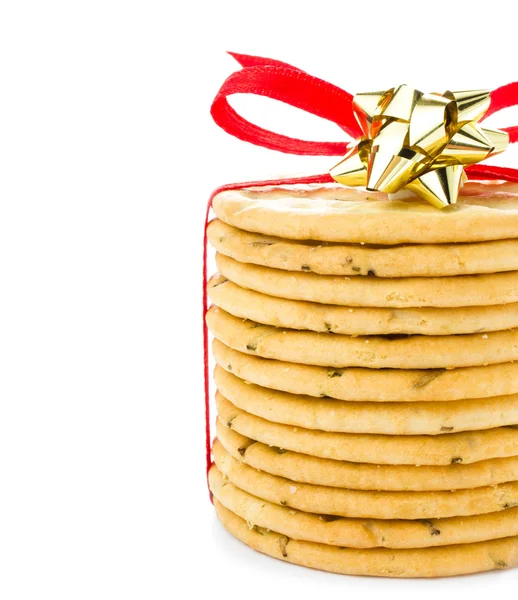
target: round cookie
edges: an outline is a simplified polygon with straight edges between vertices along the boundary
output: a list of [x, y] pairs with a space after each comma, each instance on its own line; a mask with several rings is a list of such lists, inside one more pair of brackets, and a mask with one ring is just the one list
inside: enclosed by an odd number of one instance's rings
[[397, 549], [379, 548], [362, 550], [296, 540], [269, 530], [257, 527], [249, 527], [245, 521], [227, 509], [216, 500], [215, 507], [218, 518], [227, 531], [244, 543], [255, 550], [290, 563], [340, 574], [406, 578], [415, 577], [442, 577], [508, 568], [518, 565], [518, 537], [513, 537], [470, 544], [462, 544], [442, 547], [414, 549]]
[[261, 187], [221, 192], [213, 199], [213, 209], [219, 219], [228, 224], [244, 230], [290, 239], [356, 243], [387, 244], [416, 243], [414, 244], [472, 242], [518, 238], [518, 188], [516, 184], [476, 183], [465, 184], [457, 203], [439, 211], [427, 202], [413, 197], [407, 200], [389, 200], [386, 194], [333, 185]]
[[264, 387], [297, 394], [356, 401], [387, 402], [443, 401], [490, 397], [518, 393], [518, 363], [504, 363], [482, 367], [472, 367], [447, 370], [443, 369], [429, 370], [395, 370], [358, 368], [336, 369], [271, 360], [238, 352], [214, 338], [212, 348], [217, 363], [240, 378]]
[[397, 491], [433, 491], [476, 488], [518, 480], [518, 457], [513, 457], [483, 461], [467, 465], [457, 464], [442, 466], [377, 465], [324, 459], [268, 446], [238, 433], [228, 428], [218, 419], [216, 425], [216, 434], [219, 441], [229, 454], [253, 468], [287, 479], [318, 485], [351, 489]]
[[436, 435], [445, 433], [481, 430], [518, 424], [518, 394], [487, 399], [454, 401], [443, 403], [434, 402], [384, 403], [354, 402], [329, 399], [320, 399], [277, 391], [251, 384], [216, 366], [214, 377], [218, 390], [235, 406], [259, 417], [279, 423], [309, 429], [346, 433], [364, 433], [390, 435]]
[[308, 513], [277, 505], [247, 493], [226, 480], [214, 465], [209, 472], [210, 488], [215, 498], [231, 511], [246, 521], [250, 530], [259, 527], [275, 531], [294, 539], [353, 548], [421, 548], [478, 542], [518, 535], [518, 507], [487, 514], [467, 517], [455, 517], [444, 519], [407, 521], [395, 520], [340, 518]]
[[219, 393], [216, 393], [216, 402], [218, 413], [222, 422], [228, 427], [242, 435], [261, 442], [266, 445], [322, 458], [360, 463], [370, 463], [380, 465], [430, 465], [435, 466], [455, 464], [469, 464], [496, 458], [518, 456], [518, 427], [505, 427], [487, 430], [453, 433], [434, 436], [425, 435], [403, 436], [337, 433], [306, 429], [272, 422], [248, 413], [235, 406]]
[[348, 517], [386, 519], [429, 519], [476, 515], [494, 512], [518, 506], [518, 482], [510, 482], [497, 485], [466, 490], [415, 492], [370, 491], [328, 487], [296, 482], [253, 469], [235, 459], [228, 453], [216, 439], [213, 445], [214, 462], [219, 470], [231, 483], [250, 494], [276, 504], [286, 506], [306, 512]]
[[228, 346], [242, 352], [272, 359], [301, 364], [338, 368], [353, 367], [404, 369], [432, 369], [479, 366], [518, 360], [518, 329], [488, 333], [451, 336], [358, 336], [351, 336], [276, 328], [236, 317], [213, 305], [206, 314], [206, 322], [213, 335]]
[[401, 308], [424, 307], [452, 307], [497, 305], [518, 302], [518, 271], [503, 273], [437, 278], [401, 278], [385, 279], [374, 277], [344, 277], [287, 271], [238, 262], [231, 258], [218, 253], [216, 259], [218, 270], [226, 278], [240, 286], [265, 294], [295, 300], [308, 301], [325, 304], [353, 307]]
[[487, 306], [440, 308], [429, 307], [392, 309], [388, 308], [354, 308], [281, 298], [264, 294], [238, 286], [219, 274], [212, 277], [208, 283], [208, 293], [213, 303], [234, 316], [268, 325], [293, 329], [351, 335], [386, 335], [403, 334], [444, 335], [478, 333], [510, 329], [518, 327], [518, 303]]
[[470, 244], [430, 244], [389, 246], [353, 245], [308, 240], [300, 241], [262, 235], [235, 228], [219, 220], [214, 220], [209, 225], [207, 231], [209, 242], [219, 252], [241, 262], [250, 263], [283, 270], [311, 272], [327, 275], [362, 275], [384, 277], [437, 277], [500, 272], [518, 270], [518, 240], [503, 240]]

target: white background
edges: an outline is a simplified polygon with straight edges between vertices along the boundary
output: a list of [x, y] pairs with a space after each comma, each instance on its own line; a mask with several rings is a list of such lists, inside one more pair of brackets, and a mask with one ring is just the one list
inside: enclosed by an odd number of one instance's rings
[[[0, 599], [226, 598], [312, 598], [318, 594], [345, 597], [418, 594], [477, 595], [487, 586], [517, 589], [517, 571], [439, 581], [394, 581], [343, 577], [296, 568], [257, 554], [230, 538], [216, 522], [205, 488], [201, 348], [201, 240], [204, 205], [211, 188], [225, 182], [328, 169], [328, 159], [291, 158], [230, 139], [211, 122], [208, 107], [222, 82], [237, 66], [224, 50], [277, 57], [354, 92], [384, 88], [403, 82], [428, 90], [494, 87], [518, 78], [514, 24], [509, 2], [291, 2], [272, 1], [168, 2], [145, 1], [31, 2], [19, 0], [0, 4], [0, 582]], [[268, 102], [251, 100], [238, 106], [263, 125], [311, 139], [342, 139], [338, 128]], [[517, 124], [504, 114], [493, 125]]]

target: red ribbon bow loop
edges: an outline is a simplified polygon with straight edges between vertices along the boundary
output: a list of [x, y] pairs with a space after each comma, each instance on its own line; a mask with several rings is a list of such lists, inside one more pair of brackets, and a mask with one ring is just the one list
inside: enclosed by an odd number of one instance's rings
[[211, 113], [215, 122], [228, 133], [240, 139], [269, 149], [296, 155], [316, 155], [339, 156], [347, 152], [347, 142], [314, 142], [293, 138], [264, 129], [244, 119], [230, 105], [227, 98], [234, 94], [253, 94], [277, 100], [334, 123], [353, 138], [362, 134], [352, 110], [352, 95], [338, 87], [323, 80], [312, 76], [297, 68], [275, 60], [232, 53], [231, 54], [244, 68], [232, 74], [224, 83], [212, 104]]

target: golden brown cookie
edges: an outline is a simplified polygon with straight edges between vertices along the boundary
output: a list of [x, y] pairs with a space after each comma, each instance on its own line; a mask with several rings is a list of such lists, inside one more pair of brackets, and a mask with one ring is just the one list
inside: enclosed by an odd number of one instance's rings
[[442, 577], [508, 568], [518, 565], [518, 536], [491, 541], [432, 548], [416, 549], [394, 549], [380, 548], [363, 550], [296, 540], [272, 531], [258, 527], [249, 527], [245, 521], [227, 509], [216, 500], [215, 505], [218, 518], [226, 529], [238, 539], [255, 550], [294, 564], [341, 574], [392, 577]]
[[218, 218], [229, 225], [249, 231], [290, 239], [355, 243], [392, 244], [410, 243], [423, 244], [470, 242], [518, 238], [518, 188], [516, 184], [482, 183], [470, 182], [463, 188], [457, 204], [438, 210], [425, 201], [415, 198], [404, 200], [389, 200], [386, 194], [334, 185], [324, 186], [320, 185], [265, 187], [221, 192], [213, 199], [213, 208]]
[[310, 273], [285, 271], [256, 265], [242, 263], [221, 254], [216, 254], [216, 261], [218, 269], [223, 276], [240, 286], [268, 295], [297, 300], [351, 307], [401, 308], [424, 307], [452, 307], [497, 305], [518, 302], [518, 271], [503, 273], [476, 275], [464, 275], [456, 277], [402, 278], [385, 279], [374, 277], [342, 277]]
[[316, 398], [277, 391], [251, 384], [216, 366], [214, 378], [219, 391], [233, 404], [249, 413], [268, 420], [307, 429], [348, 433], [370, 433], [390, 435], [437, 435], [445, 433], [479, 430], [518, 424], [518, 395], [503, 396], [485, 399], [444, 402], [378, 403], [344, 401], [327, 398]]
[[283, 270], [310, 272], [328, 275], [357, 275], [385, 277], [436, 277], [499, 272], [518, 270], [518, 239], [488, 242], [456, 244], [426, 244], [389, 246], [333, 243], [310, 240], [293, 240], [250, 232], [236, 228], [216, 219], [209, 224], [207, 232], [210, 243], [219, 252], [241, 262], [250, 263]]
[[338, 546], [347, 546], [351, 548], [422, 548], [463, 543], [470, 543], [518, 535], [518, 507], [481, 515], [429, 520], [395, 520], [340, 518], [295, 510], [286, 506], [280, 506], [247, 493], [226, 480], [214, 465], [209, 472], [210, 488], [217, 500], [234, 513], [246, 521], [249, 528], [266, 528], [295, 539]]
[[254, 469], [234, 459], [216, 439], [213, 445], [214, 462], [221, 473], [237, 487], [255, 496], [279, 505], [286, 506], [306, 512], [358, 518], [397, 519], [429, 519], [476, 515], [494, 512], [518, 506], [518, 482], [510, 482], [497, 485], [465, 490], [412, 492], [368, 491], [329, 487], [296, 482]]
[[518, 360], [518, 329], [494, 332], [450, 336], [352, 336], [277, 328], [238, 318], [213, 305], [206, 314], [206, 322], [213, 335], [228, 346], [242, 352], [270, 359], [309, 365], [326, 366], [336, 368], [353, 367], [405, 369], [436, 369], [487, 365]]
[[452, 464], [445, 466], [381, 465], [324, 459], [266, 445], [242, 435], [227, 427], [218, 419], [216, 425], [217, 438], [228, 453], [238, 460], [256, 469], [295, 481], [333, 487], [340, 487], [352, 489], [398, 491], [425, 491], [467, 489], [492, 485], [518, 480], [518, 457], [512, 457], [488, 460], [470, 464]]
[[328, 459], [364, 463], [402, 465], [436, 465], [467, 464], [498, 458], [518, 456], [518, 428], [506, 427], [480, 431], [453, 433], [434, 436], [427, 435], [399, 436], [389, 435], [334, 433], [279, 424], [250, 414], [236, 407], [219, 393], [216, 393], [216, 404], [221, 421], [227, 426], [241, 434], [270, 446]]
[[514, 328], [518, 327], [518, 303], [486, 306], [439, 308], [428, 307], [420, 308], [398, 308], [350, 307], [287, 299], [271, 296], [240, 287], [219, 274], [212, 277], [208, 284], [208, 292], [213, 303], [237, 317], [276, 327], [351, 335], [387, 335], [402, 334], [445, 335], [488, 332]]
[[261, 386], [297, 394], [357, 401], [384, 402], [445, 401], [513, 394], [518, 392], [518, 363], [504, 363], [482, 367], [472, 367], [455, 369], [413, 370], [353, 368], [338, 369], [298, 364], [267, 359], [242, 353], [231, 349], [215, 338], [212, 348], [216, 362], [226, 370], [245, 380]]

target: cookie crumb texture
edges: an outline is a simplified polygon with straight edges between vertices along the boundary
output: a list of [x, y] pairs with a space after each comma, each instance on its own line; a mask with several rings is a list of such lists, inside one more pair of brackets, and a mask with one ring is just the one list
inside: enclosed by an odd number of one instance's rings
[[254, 550], [290, 563], [336, 573], [385, 577], [444, 577], [518, 567], [518, 184], [467, 182], [457, 205], [439, 211], [420, 199], [391, 200], [385, 195], [335, 185], [261, 188], [222, 192], [212, 202], [217, 218], [208, 225], [208, 240], [215, 249], [218, 272], [209, 281], [207, 291], [213, 303], [205, 318], [214, 339], [217, 420], [209, 482], [218, 519], [229, 532]]

